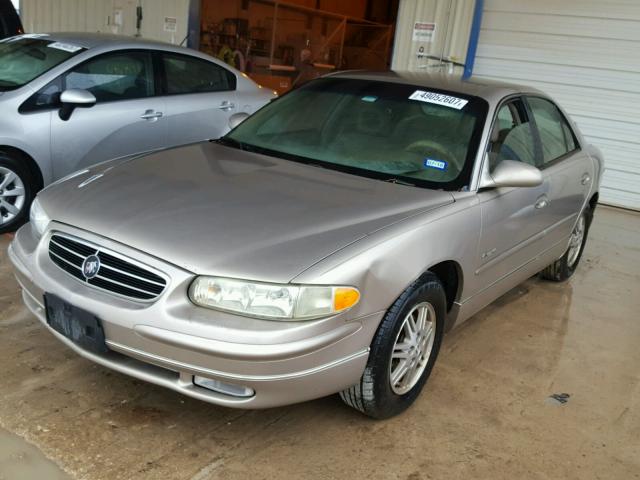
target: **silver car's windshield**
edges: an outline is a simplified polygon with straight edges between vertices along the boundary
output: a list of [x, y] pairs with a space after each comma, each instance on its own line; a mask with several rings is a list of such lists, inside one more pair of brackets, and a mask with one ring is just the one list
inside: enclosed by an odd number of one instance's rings
[[41, 37], [37, 38], [23, 37], [14, 37], [0, 42], [0, 91], [13, 90], [24, 85], [85, 49], [77, 46], [66, 44]]
[[487, 110], [487, 103], [480, 98], [405, 84], [336, 78], [327, 78], [314, 81], [284, 96], [253, 115], [222, 139], [221, 143], [274, 156], [305, 162], [361, 175], [415, 185], [449, 190], [460, 189], [467, 185]]

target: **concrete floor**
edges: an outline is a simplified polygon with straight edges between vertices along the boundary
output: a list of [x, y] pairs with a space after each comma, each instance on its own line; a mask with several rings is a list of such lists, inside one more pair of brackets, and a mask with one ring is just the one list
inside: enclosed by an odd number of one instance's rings
[[[372, 421], [343, 406], [336, 396], [294, 406], [264, 411], [237, 411], [208, 405], [98, 367], [75, 355], [52, 337], [23, 307], [6, 258], [7, 236], [0, 240], [0, 426], [31, 442], [73, 478], [94, 479], [245, 479], [351, 478], [384, 479], [500, 478], [629, 479], [640, 477], [640, 215], [599, 206], [581, 267], [571, 281], [560, 285], [532, 278], [448, 335], [427, 388], [408, 413], [385, 422]], [[556, 393], [570, 393], [569, 401], [563, 405], [547, 398]], [[0, 435], [0, 460], [8, 448], [6, 437]], [[4, 463], [0, 463], [0, 478], [13, 478]]]

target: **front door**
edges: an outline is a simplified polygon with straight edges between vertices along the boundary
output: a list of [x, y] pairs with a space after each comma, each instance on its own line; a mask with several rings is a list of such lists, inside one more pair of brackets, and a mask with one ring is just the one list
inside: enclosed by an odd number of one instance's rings
[[51, 146], [54, 169], [54, 177], [58, 178], [70, 172], [110, 159], [157, 150], [166, 147], [167, 121], [164, 115], [165, 105], [161, 97], [157, 97], [152, 57], [148, 51], [135, 50], [114, 52], [101, 55], [82, 63], [62, 76], [62, 89], [83, 89], [93, 93], [97, 100], [96, 104], [89, 108], [76, 108], [68, 121], [61, 120], [56, 111], [51, 113]]

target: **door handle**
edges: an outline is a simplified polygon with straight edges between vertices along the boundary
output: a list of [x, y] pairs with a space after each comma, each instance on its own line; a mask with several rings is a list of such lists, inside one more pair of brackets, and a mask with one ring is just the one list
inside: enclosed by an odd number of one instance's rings
[[535, 208], [537, 209], [541, 209], [546, 207], [549, 203], [549, 201], [547, 197], [543, 195], [536, 200], [535, 204]]
[[224, 111], [228, 111], [233, 109], [234, 107], [235, 109], [235, 104], [232, 102], [227, 101], [223, 101], [217, 108]]
[[591, 178], [589, 174], [587, 173], [583, 174], [583, 175], [581, 179], [581, 184], [584, 185], [588, 184], [591, 180]]
[[159, 118], [163, 116], [163, 112], [156, 112], [153, 110], [144, 111], [146, 112], [139, 117], [142, 119], [147, 120], [151, 120]]

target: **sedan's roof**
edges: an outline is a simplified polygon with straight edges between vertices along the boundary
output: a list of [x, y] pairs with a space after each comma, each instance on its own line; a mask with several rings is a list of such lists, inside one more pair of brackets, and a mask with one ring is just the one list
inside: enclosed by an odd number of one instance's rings
[[522, 93], [544, 94], [535, 88], [506, 82], [477, 78], [463, 79], [458, 75], [435, 72], [396, 72], [392, 71], [382, 72], [358, 71], [345, 71], [328, 75], [333, 78], [350, 78], [375, 81], [399, 83], [459, 93], [482, 98], [491, 103], [500, 101], [505, 96]]
[[100, 33], [66, 32], [56, 32], [54, 33], [46, 33], [46, 39], [52, 40], [58, 42], [69, 43], [89, 49], [102, 46], [123, 48], [138, 48], [151, 47], [159, 48], [176, 47], [176, 45], [156, 41], [146, 40], [129, 36]]

